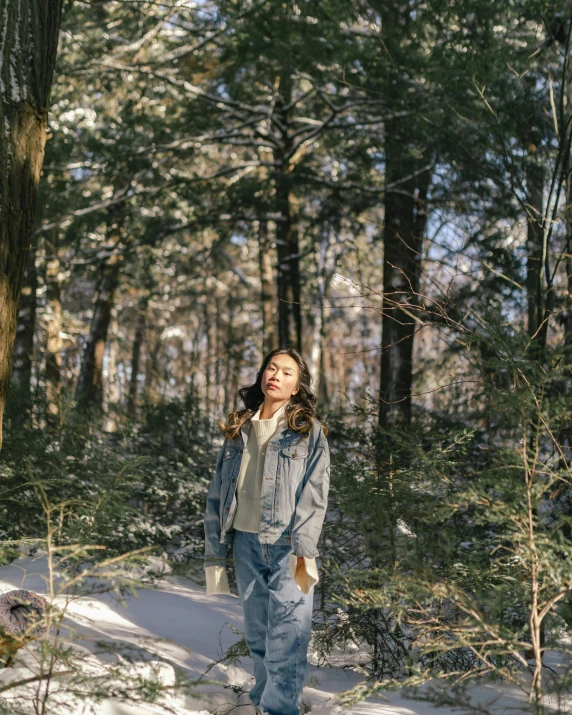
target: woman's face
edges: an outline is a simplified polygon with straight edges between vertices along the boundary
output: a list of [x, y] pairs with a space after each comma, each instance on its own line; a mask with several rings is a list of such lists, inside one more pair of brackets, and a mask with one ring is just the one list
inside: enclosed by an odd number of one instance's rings
[[299, 372], [298, 365], [292, 357], [286, 354], [279, 354], [271, 358], [262, 376], [262, 381], [261, 386], [265, 397], [274, 401], [285, 401], [298, 392], [298, 378]]

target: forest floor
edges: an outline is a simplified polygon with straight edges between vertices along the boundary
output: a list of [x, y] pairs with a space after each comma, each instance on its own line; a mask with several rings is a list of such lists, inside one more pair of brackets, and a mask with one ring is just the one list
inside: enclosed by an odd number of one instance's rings
[[[127, 679], [152, 677], [167, 687], [167, 693], [162, 704], [129, 703], [119, 698], [75, 699], [64, 686], [53, 686], [52, 705], [46, 712], [79, 715], [157, 715], [168, 712], [183, 715], [253, 715], [246, 693], [252, 685], [252, 660], [243, 657], [236, 665], [215, 665], [207, 676], [222, 684], [202, 683], [185, 693], [168, 690], [175, 682], [175, 668], [181, 670], [193, 681], [202, 676], [212, 662], [218, 660], [239, 637], [230, 626], [242, 631], [243, 624], [240, 603], [236, 596], [205, 596], [204, 588], [183, 577], [168, 575], [128, 597], [122, 604], [113, 593], [85, 595], [67, 605], [67, 637], [85, 664], [85, 671], [95, 678], [104, 676], [108, 662], [122, 662]], [[386, 699], [372, 698], [343, 711], [335, 703], [336, 694], [359, 683], [363, 678], [357, 673], [343, 669], [334, 663], [328, 667], [309, 666], [303, 700], [311, 709], [312, 715], [336, 715], [343, 712], [354, 715], [449, 715], [453, 713], [478, 712], [502, 715], [526, 710], [524, 698], [506, 686], [480, 686], [473, 689], [474, 702], [481, 706], [471, 710], [439, 708], [392, 693]], [[26, 557], [0, 568], [0, 592], [18, 588], [24, 588], [46, 595], [46, 559]], [[20, 651], [13, 667], [0, 672], [0, 687], [14, 679], [26, 677], [37, 671], [32, 647]], [[33, 686], [28, 685], [2, 694], [5, 698], [32, 696]]]

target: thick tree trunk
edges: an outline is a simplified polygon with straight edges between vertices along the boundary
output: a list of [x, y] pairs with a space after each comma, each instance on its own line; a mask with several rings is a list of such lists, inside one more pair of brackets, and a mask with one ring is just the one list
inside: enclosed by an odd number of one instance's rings
[[147, 291], [140, 298], [138, 303], [135, 333], [132, 350], [131, 371], [128, 394], [127, 409], [128, 414], [133, 418], [136, 414], [138, 387], [138, 376], [140, 367], [141, 351], [145, 334], [145, 329], [147, 318], [147, 311], [150, 295]]
[[115, 291], [118, 283], [122, 255], [115, 251], [101, 264], [93, 315], [78, 382], [76, 397], [79, 408], [101, 407], [103, 400], [103, 362]]
[[278, 347], [277, 333], [275, 322], [275, 299], [276, 297], [274, 287], [276, 284], [274, 279], [272, 263], [271, 243], [268, 231], [267, 220], [260, 220], [259, 225], [258, 237], [259, 239], [259, 266], [261, 285], [261, 297], [263, 333], [262, 340], [262, 351], [264, 355]]
[[402, 110], [410, 113], [410, 119], [392, 118], [385, 122], [384, 146], [385, 154], [384, 260], [379, 419], [380, 426], [390, 430], [407, 427], [411, 420], [413, 369], [413, 348], [415, 328], [413, 313], [418, 296], [423, 240], [427, 221], [426, 202], [431, 173], [429, 166], [429, 152], [426, 146], [426, 128], [415, 118], [417, 109], [408, 78], [402, 74], [400, 58], [406, 55], [408, 42], [415, 33], [415, 21], [410, 12], [409, 5], [393, 0], [382, 6], [382, 26], [385, 51], [391, 61], [387, 66], [383, 100], [395, 111]]
[[544, 169], [533, 153], [528, 157], [526, 169], [527, 197], [526, 214], [527, 224], [527, 275], [526, 284], [527, 288], [528, 322], [527, 327], [529, 336], [534, 339], [535, 344], [542, 350], [541, 342], [545, 332], [542, 328], [545, 307], [543, 281], [543, 205]]
[[274, 160], [278, 165], [274, 182], [276, 206], [281, 219], [277, 223], [277, 235], [276, 239], [278, 267], [277, 279], [278, 291], [278, 338], [280, 347], [292, 347], [301, 352], [301, 336], [300, 275], [299, 268], [299, 248], [297, 218], [297, 203], [294, 196], [290, 171], [290, 155], [292, 147], [288, 132], [289, 121], [288, 108], [292, 100], [292, 82], [289, 72], [285, 69], [280, 79], [279, 94], [276, 101], [276, 110], [277, 124], [283, 128], [281, 137], [282, 147], [280, 151], [274, 152]]
[[36, 321], [37, 287], [38, 282], [35, 261], [35, 249], [29, 252], [20, 296], [17, 329], [13, 352], [13, 366], [12, 371], [13, 387], [17, 390], [18, 410], [18, 417], [25, 420], [29, 418], [31, 411], [31, 382], [35, 327]]
[[0, 447], [2, 440], [1, 424], [11, 375], [11, 367], [17, 320], [19, 297], [28, 256], [46, 137], [47, 114], [55, 64], [63, 0], [4, 0], [0, 33], [0, 332]]
[[46, 326], [46, 361], [45, 370], [46, 392], [46, 420], [50, 426], [57, 428], [61, 425], [61, 374], [63, 341], [61, 337], [62, 323], [61, 288], [60, 272], [58, 227], [51, 231], [50, 236], [46, 240], [46, 301], [47, 305]]
[[407, 150], [402, 141], [402, 133], [392, 119], [386, 125], [386, 180], [388, 187], [385, 194], [383, 303], [379, 424], [385, 428], [407, 427], [411, 419], [411, 397], [413, 373], [413, 348], [415, 325], [410, 308], [416, 304], [419, 285], [423, 239], [426, 227], [426, 200], [430, 177], [429, 169], [422, 169], [426, 161], [408, 160]]
[[276, 178], [276, 195], [278, 210], [281, 216], [277, 226], [277, 254], [278, 270], [277, 274], [278, 294], [278, 334], [280, 347], [293, 347], [301, 352], [301, 321], [300, 298], [298, 233], [296, 221], [297, 217], [294, 211], [290, 177], [285, 167]]

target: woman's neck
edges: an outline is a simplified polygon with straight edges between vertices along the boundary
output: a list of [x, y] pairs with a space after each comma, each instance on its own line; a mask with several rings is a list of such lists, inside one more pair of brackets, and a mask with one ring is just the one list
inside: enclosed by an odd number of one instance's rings
[[273, 401], [267, 403], [266, 399], [260, 409], [260, 419], [272, 419], [277, 411], [281, 409], [283, 405], [285, 405], [287, 401], [277, 402]]

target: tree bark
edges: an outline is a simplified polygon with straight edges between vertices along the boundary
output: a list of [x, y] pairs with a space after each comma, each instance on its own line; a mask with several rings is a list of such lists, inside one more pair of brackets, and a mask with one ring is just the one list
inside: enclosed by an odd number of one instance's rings
[[431, 174], [428, 150], [426, 144], [426, 129], [416, 118], [415, 98], [410, 94], [411, 84], [401, 69], [401, 57], [405, 57], [409, 41], [415, 32], [415, 25], [407, 4], [403, 5], [396, 0], [383, 7], [382, 14], [383, 39], [386, 53], [391, 59], [386, 68], [384, 98], [387, 105], [411, 113], [408, 119], [391, 118], [386, 121], [384, 139], [385, 161], [385, 211], [383, 235], [384, 257], [379, 423], [384, 429], [407, 428], [411, 420], [413, 369], [413, 349], [415, 326], [410, 307], [414, 310], [419, 288], [423, 239], [427, 224], [426, 201]]
[[118, 283], [122, 255], [115, 252], [105, 259], [100, 268], [100, 275], [97, 288], [93, 315], [89, 334], [79, 377], [76, 396], [78, 407], [83, 408], [102, 408], [103, 398], [103, 362], [115, 291]]
[[208, 279], [205, 279], [205, 299], [204, 312], [206, 335], [206, 360], [205, 364], [206, 392], [206, 406], [208, 415], [209, 423], [212, 427], [215, 423], [216, 408], [215, 405], [218, 388], [216, 377], [217, 345], [217, 321], [216, 316], [217, 310], [215, 293], [216, 287], [210, 288]]
[[543, 269], [543, 205], [544, 171], [542, 166], [533, 153], [528, 155], [526, 170], [527, 196], [526, 216], [527, 224], [527, 275], [526, 284], [527, 288], [528, 322], [527, 326], [528, 334], [538, 346], [543, 334], [541, 329], [545, 306], [542, 275]]
[[413, 374], [413, 350], [415, 322], [408, 307], [416, 305], [419, 286], [423, 238], [427, 223], [426, 201], [431, 172], [423, 167], [427, 161], [407, 160], [405, 148], [395, 121], [391, 120], [386, 124], [386, 182], [389, 187], [385, 193], [385, 216], [383, 236], [384, 251], [383, 276], [382, 342], [381, 361], [379, 421], [381, 426], [390, 430], [400, 427], [406, 428], [411, 420], [411, 398]]
[[288, 107], [292, 100], [292, 82], [289, 72], [286, 68], [281, 75], [275, 113], [278, 126], [282, 127], [281, 138], [281, 149], [274, 152], [274, 160], [278, 165], [274, 182], [276, 206], [281, 219], [277, 223], [277, 249], [278, 271], [277, 275], [278, 295], [278, 338], [280, 347], [292, 347], [301, 352], [302, 348], [301, 339], [300, 274], [299, 269], [299, 248], [297, 218], [297, 206], [293, 191], [289, 162], [291, 157], [292, 143], [288, 133], [289, 122]]
[[144, 339], [147, 316], [147, 311], [150, 294], [146, 291], [139, 300], [138, 304], [135, 333], [132, 350], [131, 371], [128, 394], [127, 411], [130, 417], [136, 416], [138, 385], [138, 375], [140, 367], [141, 351]]
[[[565, 352], [568, 365], [572, 365], [572, 154], [568, 152], [567, 162], [566, 195], [566, 209], [565, 213], [566, 233], [566, 262], [567, 284], [566, 315], [564, 326]], [[567, 118], [570, 122], [572, 118], [572, 52], [568, 57], [568, 71], [566, 81], [567, 113]]]
[[338, 257], [335, 250], [335, 245], [332, 241], [332, 229], [329, 224], [321, 231], [320, 242], [317, 257], [316, 275], [317, 283], [317, 290], [316, 303], [312, 336], [312, 344], [308, 363], [309, 369], [314, 378], [313, 392], [319, 397], [326, 397], [324, 404], [327, 404], [327, 386], [321, 387], [322, 383], [326, 378], [324, 355], [324, 348], [326, 336], [326, 318], [324, 314], [330, 285]]
[[[147, 405], [156, 403], [160, 395], [157, 389], [155, 389], [155, 384], [159, 376], [159, 353], [162, 346], [162, 330], [160, 327], [154, 331], [154, 341], [152, 347], [150, 345], [150, 339], [147, 340], [148, 348], [146, 352], [145, 380], [144, 387], [144, 401]], [[153, 321], [149, 324], [153, 326]]]
[[272, 263], [271, 244], [268, 232], [267, 220], [261, 220], [259, 223], [258, 237], [259, 241], [259, 266], [261, 285], [262, 327], [262, 351], [264, 355], [278, 347], [277, 335], [275, 321], [275, 284]]
[[47, 320], [45, 380], [46, 384], [46, 419], [49, 426], [57, 428], [61, 425], [61, 374], [63, 341], [61, 337], [62, 323], [61, 288], [60, 272], [58, 227], [51, 230], [50, 236], [46, 240], [47, 263], [46, 268], [46, 286]]
[[567, 283], [566, 314], [564, 328], [565, 333], [564, 337], [565, 341], [566, 355], [567, 364], [572, 366], [572, 177], [569, 176], [567, 184], [566, 235], [566, 261]]
[[17, 329], [13, 351], [13, 366], [12, 371], [13, 387], [17, 390], [18, 410], [17, 418], [21, 421], [29, 419], [32, 407], [31, 392], [31, 380], [34, 345], [34, 337], [36, 321], [37, 287], [38, 281], [35, 263], [36, 254], [34, 249], [31, 249], [28, 255], [23, 284], [20, 294]]
[[4, 0], [0, 36], [0, 316], [0, 448], [2, 443], [1, 425], [10, 380], [13, 349], [16, 331], [19, 298], [28, 255], [46, 138], [47, 114], [55, 64], [63, 0]]

